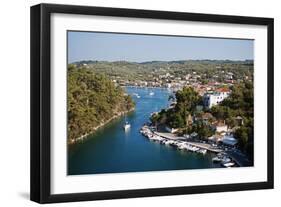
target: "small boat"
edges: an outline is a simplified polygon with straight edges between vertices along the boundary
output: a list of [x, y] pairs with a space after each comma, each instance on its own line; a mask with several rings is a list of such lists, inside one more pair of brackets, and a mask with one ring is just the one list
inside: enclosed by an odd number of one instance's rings
[[149, 94], [151, 96], [155, 95], [153, 94], [155, 93], [151, 91]]
[[171, 145], [175, 143], [173, 142], [175, 141], [169, 140], [165, 142], [165, 145]]
[[217, 157], [212, 158], [212, 161], [215, 162], [221, 162], [222, 160], [222, 158], [221, 158], [217, 156]]
[[204, 155], [205, 154], [207, 153], [207, 150], [205, 149], [200, 149], [198, 152]]
[[137, 93], [132, 93], [132, 95], [138, 98], [140, 98], [140, 95]]
[[181, 145], [177, 147], [179, 148], [177, 149], [181, 150], [185, 150], [187, 148], [183, 145]]
[[193, 146], [190, 150], [193, 152], [197, 152], [199, 149], [199, 148], [194, 146], [194, 148]]
[[124, 127], [124, 130], [126, 130], [130, 129], [131, 125], [127, 122], [126, 122], [123, 127]]
[[164, 143], [168, 140], [164, 138], [159, 142], [162, 144], [166, 144]]
[[234, 166], [236, 164], [233, 162], [226, 162], [228, 163], [224, 163], [223, 166], [229, 168]]
[[230, 162], [232, 160], [230, 158], [225, 156], [224, 158], [223, 156], [222, 162], [223, 164], [226, 163]]

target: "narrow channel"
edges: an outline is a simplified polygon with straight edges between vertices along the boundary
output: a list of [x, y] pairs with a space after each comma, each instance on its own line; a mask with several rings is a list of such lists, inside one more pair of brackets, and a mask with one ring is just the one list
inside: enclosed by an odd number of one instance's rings
[[[165, 108], [169, 106], [168, 98], [172, 92], [167, 89], [159, 88], [142, 88], [126, 87], [127, 93], [131, 95], [136, 103], [135, 111], [130, 113], [126, 116], [114, 120], [87, 138], [73, 146], [69, 147], [68, 160], [68, 175], [90, 174], [107, 173], [136, 172], [170, 170], [197, 169], [208, 168], [220, 168], [220, 164], [213, 163], [212, 158], [216, 155], [208, 152], [204, 155], [199, 153], [195, 153], [186, 151], [181, 151], [173, 147], [153, 142], [145, 138], [139, 131], [144, 123], [148, 122], [151, 113]], [[130, 129], [125, 131], [122, 127], [127, 120], [131, 125]]]

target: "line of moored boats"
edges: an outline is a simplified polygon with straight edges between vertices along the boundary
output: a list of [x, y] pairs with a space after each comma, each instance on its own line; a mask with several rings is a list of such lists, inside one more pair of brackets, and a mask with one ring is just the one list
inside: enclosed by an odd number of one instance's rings
[[140, 129], [140, 133], [149, 139], [149, 140], [158, 142], [165, 145], [168, 145], [176, 147], [181, 150], [185, 150], [193, 152], [201, 153], [202, 154], [206, 154], [208, 150], [200, 148], [195, 146], [193, 146], [184, 141], [180, 140], [173, 140], [161, 137], [161, 136], [155, 134], [150, 130], [148, 126], [144, 126]]
[[[140, 129], [140, 133], [147, 138], [152, 141], [158, 142], [162, 144], [167, 145], [173, 146], [180, 150], [184, 150], [203, 154], [203, 155], [207, 153], [207, 149], [205, 149], [195, 146], [193, 146], [187, 142], [182, 140], [174, 140], [162, 137], [156, 134], [151, 130], [149, 126], [145, 125]], [[236, 163], [233, 161], [231, 159], [226, 153], [222, 152], [220, 153], [219, 153], [214, 157], [212, 159], [213, 162], [216, 163], [221, 163], [222, 166], [228, 168], [236, 166]]]

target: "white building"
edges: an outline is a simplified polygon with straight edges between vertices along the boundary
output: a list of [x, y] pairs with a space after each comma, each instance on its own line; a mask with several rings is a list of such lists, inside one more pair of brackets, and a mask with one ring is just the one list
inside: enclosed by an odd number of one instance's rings
[[225, 132], [229, 131], [228, 130], [228, 126], [224, 124], [220, 123], [215, 126], [216, 132], [220, 133]]
[[204, 106], [208, 108], [212, 108], [211, 107], [216, 105], [223, 101], [223, 100], [229, 96], [230, 92], [230, 90], [225, 88], [220, 88], [222, 89], [217, 89], [216, 91], [209, 93], [204, 94], [203, 99]]

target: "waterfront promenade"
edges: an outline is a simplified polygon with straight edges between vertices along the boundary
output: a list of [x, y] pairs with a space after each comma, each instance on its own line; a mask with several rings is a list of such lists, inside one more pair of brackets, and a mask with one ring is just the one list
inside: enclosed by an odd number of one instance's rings
[[195, 142], [191, 141], [187, 141], [186, 138], [177, 136], [173, 135], [175, 134], [169, 133], [155, 132], [153, 133], [159, 136], [167, 139], [176, 140], [180, 140], [184, 141], [183, 140], [188, 144], [192, 146], [199, 147], [199, 148], [209, 150], [207, 151], [218, 153], [223, 152], [223, 150], [222, 149], [214, 148], [211, 144], [205, 143]]

